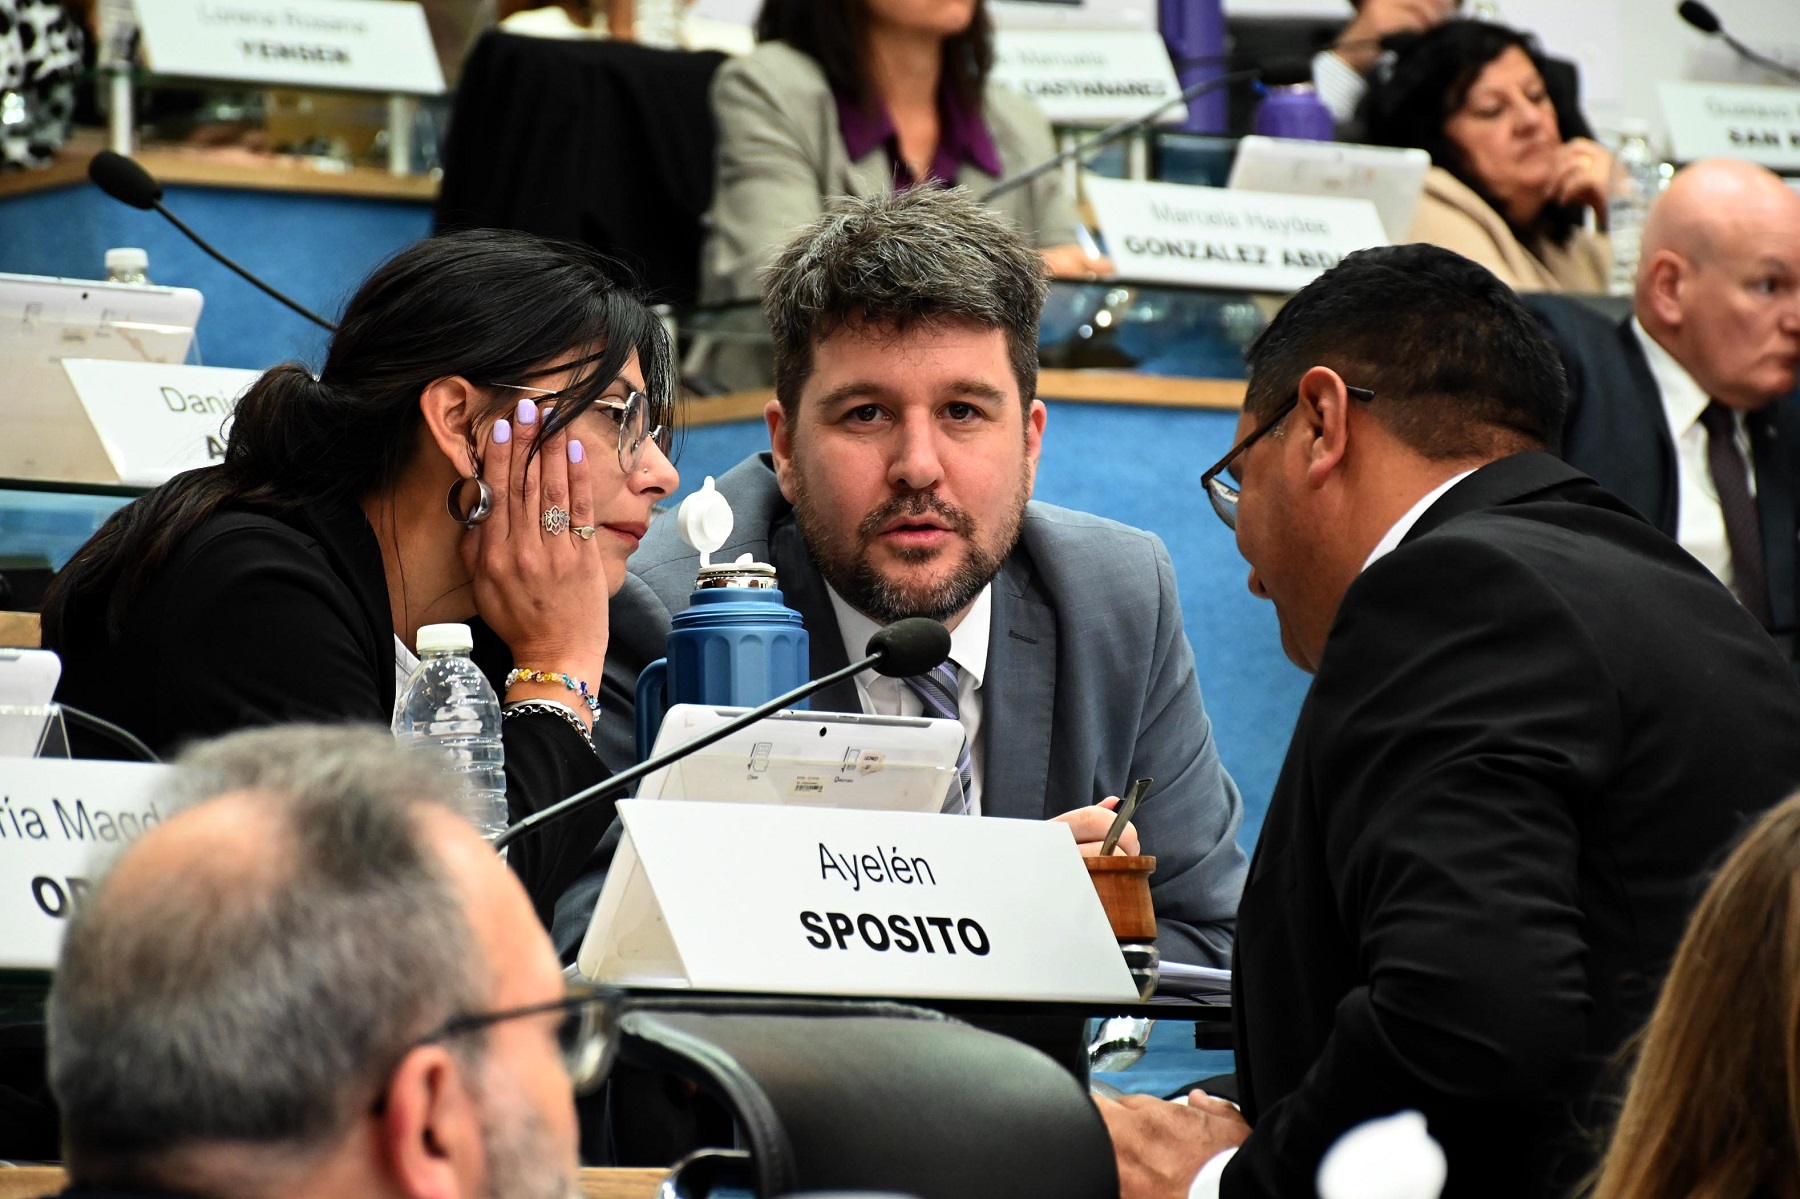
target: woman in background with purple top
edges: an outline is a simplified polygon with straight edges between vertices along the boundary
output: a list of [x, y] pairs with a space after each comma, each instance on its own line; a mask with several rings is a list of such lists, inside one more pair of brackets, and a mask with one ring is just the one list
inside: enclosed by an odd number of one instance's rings
[[[720, 68], [711, 96], [719, 133], [715, 192], [702, 259], [701, 298], [706, 303], [760, 298], [759, 272], [794, 231], [823, 212], [833, 195], [866, 196], [920, 185], [969, 187], [978, 194], [1002, 178], [1049, 158], [1057, 150], [1048, 124], [1031, 100], [987, 80], [993, 56], [991, 23], [983, 0], [765, 0], [757, 25], [758, 49]], [[1089, 257], [1077, 242], [1078, 215], [1060, 174], [1053, 172], [993, 201], [1040, 248], [1053, 275], [1081, 278], [1111, 271], [1109, 262]]]

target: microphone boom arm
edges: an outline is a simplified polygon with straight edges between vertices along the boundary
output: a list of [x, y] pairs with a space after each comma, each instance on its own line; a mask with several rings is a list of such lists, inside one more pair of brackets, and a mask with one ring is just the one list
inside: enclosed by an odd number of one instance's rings
[[1794, 67], [1754, 50], [1724, 29], [1720, 29], [1718, 36], [1743, 59], [1757, 66], [1791, 80], [1800, 82], [1800, 70]]
[[336, 326], [315, 314], [268, 285], [218, 250], [182, 221], [158, 199], [151, 201], [151, 206], [203, 251], [269, 296], [310, 321], [330, 332], [336, 332]]
[[1156, 118], [1165, 112], [1220, 87], [1257, 78], [1261, 70], [1253, 68], [1215, 76], [1198, 82], [1143, 114], [1115, 124], [1019, 174], [998, 182], [979, 197], [981, 203], [987, 203], [1026, 184], [1072, 160], [1076, 160], [1152, 123]]
[[888, 655], [886, 650], [866, 657], [764, 703], [693, 739], [600, 782], [531, 815], [504, 830], [492, 843], [496, 851], [503, 849], [540, 825], [584, 808], [615, 791], [635, 783], [651, 773], [785, 708], [832, 684], [851, 677], [875, 665]]

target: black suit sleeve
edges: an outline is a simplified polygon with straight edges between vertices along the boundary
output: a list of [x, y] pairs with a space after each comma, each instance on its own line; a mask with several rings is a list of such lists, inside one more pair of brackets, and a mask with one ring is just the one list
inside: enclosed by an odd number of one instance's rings
[[1444, 532], [1402, 548], [1364, 573], [1346, 595], [1315, 681], [1314, 705], [1334, 717], [1309, 764], [1333, 893], [1345, 928], [1354, 931], [1357, 975], [1367, 980], [1341, 1000], [1325, 1046], [1298, 1089], [1257, 1112], [1254, 1133], [1227, 1167], [1222, 1188], [1227, 1198], [1310, 1195], [1318, 1162], [1335, 1137], [1361, 1121], [1405, 1108], [1422, 1108], [1456, 1172], [1511, 1174], [1531, 1145], [1506, 1126], [1559, 1081], [1583, 1044], [1587, 999], [1577, 873], [1579, 807], [1622, 734], [1611, 679], [1579, 620], [1525, 565], [1490, 545]]
[[388, 723], [390, 716], [377, 672], [384, 660], [392, 670], [392, 651], [383, 657], [353, 594], [326, 564], [316, 547], [274, 524], [247, 522], [212, 533], [171, 565], [147, 598], [144, 620], [135, 622], [134, 635], [155, 637], [154, 678], [144, 680], [169, 708], [151, 717], [172, 730], [163, 747], [174, 748], [183, 739], [220, 735], [244, 727], [303, 722]]
[[[390, 724], [391, 712], [379, 672], [394, 669], [391, 645], [379, 645], [352, 592], [318, 554], [287, 532], [268, 524], [247, 523], [211, 536], [158, 583], [153, 621], [161, 648], [154, 686], [181, 731], [173, 740], [219, 735], [245, 727], [301, 722]], [[606, 774], [600, 760], [569, 724], [551, 714], [513, 717], [503, 724], [509, 806], [515, 821], [599, 780]], [[508, 856], [547, 926], [555, 897], [570, 883], [612, 819], [611, 804], [599, 804], [573, 819], [523, 840]]]

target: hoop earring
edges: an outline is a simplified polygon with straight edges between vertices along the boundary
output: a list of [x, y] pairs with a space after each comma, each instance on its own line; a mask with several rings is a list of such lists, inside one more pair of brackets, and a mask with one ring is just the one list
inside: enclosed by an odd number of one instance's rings
[[[492, 514], [493, 494], [491, 487], [480, 476], [461, 477], [452, 484], [447, 495], [447, 509], [451, 518], [465, 528], [472, 529], [483, 522]], [[465, 511], [461, 508], [460, 499], [465, 487], [468, 483], [474, 483], [478, 489], [474, 505]]]

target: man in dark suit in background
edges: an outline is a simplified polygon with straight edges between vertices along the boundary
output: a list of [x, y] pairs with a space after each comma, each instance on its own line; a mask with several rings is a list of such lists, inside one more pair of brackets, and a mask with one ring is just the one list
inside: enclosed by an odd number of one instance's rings
[[[1250, 589], [1275, 603], [1288, 656], [1315, 674], [1256, 850], [1239, 915], [1234, 1002], [1242, 1113], [1196, 1092], [1186, 1107], [1143, 1098], [1102, 1104], [1117, 1147], [1125, 1196], [1311, 1197], [1322, 1153], [1353, 1125], [1406, 1108], [1421, 1110], [1448, 1156], [1447, 1198], [1544, 1199], [1573, 1189], [1608, 1064], [1648, 1012], [1704, 871], [1749, 818], [1800, 783], [1800, 689], [1760, 627], [1707, 571], [1619, 500], [1542, 449], [1561, 424], [1564, 385], [1554, 351], [1510, 291], [1482, 268], [1435, 246], [1411, 245], [1355, 253], [1291, 300], [1248, 354], [1252, 373], [1237, 449], [1207, 476], [1212, 499], [1251, 565]], [[1241, 483], [1241, 499], [1218, 473], [1228, 465]]]
[[1615, 324], [1571, 300], [1546, 295], [1527, 301], [1547, 326], [1563, 357], [1572, 402], [1562, 444], [1562, 456], [1632, 505], [1727, 583], [1795, 662], [1796, 596], [1800, 583], [1800, 395], [1795, 388], [1800, 361], [1800, 196], [1764, 167], [1718, 159], [1686, 167], [1656, 203], [1645, 228], [1632, 315]]
[[[943, 621], [951, 630], [951, 670], [928, 702], [913, 685], [867, 673], [813, 697], [813, 710], [955, 717], [965, 726], [972, 814], [1065, 822], [1092, 853], [1112, 818], [1099, 804], [1142, 776], [1154, 779], [1135, 824], [1143, 853], [1158, 857], [1151, 888], [1166, 960], [1225, 965], [1246, 861], [1235, 840], [1243, 805], [1212, 740], [1167, 551], [1152, 533], [1030, 500], [1047, 411], [1036, 397], [1038, 321], [1046, 290], [1041, 259], [1015, 227], [962, 192], [921, 188], [843, 203], [798, 234], [767, 273], [765, 308], [772, 327], [777, 398], [766, 407], [772, 452], [751, 456], [717, 481], [735, 513], [734, 533], [714, 561], [750, 554], [774, 566], [786, 602], [805, 618], [814, 678], [848, 664], [879, 625], [914, 614]], [[607, 701], [595, 735], [629, 754], [631, 680], [663, 651], [672, 613], [687, 609], [699, 562], [667, 516], [653, 524], [611, 609]], [[601, 877], [591, 873], [559, 903], [555, 938], [567, 948], [585, 931]]]

